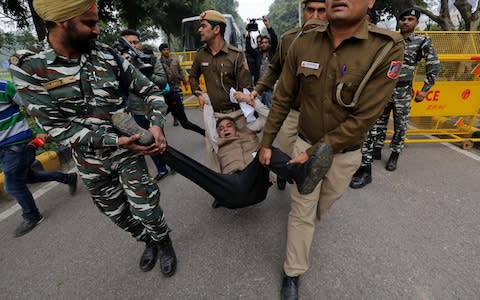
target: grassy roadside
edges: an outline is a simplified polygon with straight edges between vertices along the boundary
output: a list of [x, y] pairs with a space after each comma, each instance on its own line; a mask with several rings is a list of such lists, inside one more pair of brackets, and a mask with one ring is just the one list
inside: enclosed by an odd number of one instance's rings
[[11, 80], [11, 77], [9, 72], [6, 72], [0, 71], [0, 79], [7, 80]]

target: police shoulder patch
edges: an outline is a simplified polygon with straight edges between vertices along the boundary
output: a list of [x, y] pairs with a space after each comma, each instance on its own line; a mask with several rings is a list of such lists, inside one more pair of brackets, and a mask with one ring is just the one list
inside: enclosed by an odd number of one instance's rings
[[389, 68], [387, 72], [387, 77], [391, 79], [396, 79], [399, 77], [402, 65], [402, 62], [400, 61], [392, 61]]

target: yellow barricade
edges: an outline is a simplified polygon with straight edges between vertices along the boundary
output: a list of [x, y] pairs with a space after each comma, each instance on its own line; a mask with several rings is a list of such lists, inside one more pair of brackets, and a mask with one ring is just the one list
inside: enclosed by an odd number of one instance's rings
[[[417, 32], [417, 34], [430, 36], [441, 62], [441, 70], [436, 83], [423, 102], [419, 103], [412, 102], [410, 125], [407, 135], [406, 143], [458, 142], [465, 149], [472, 147], [474, 142], [480, 142], [480, 132], [477, 128], [480, 124], [480, 32], [466, 31], [431, 31], [427, 32]], [[189, 72], [196, 52], [176, 52], [171, 54], [178, 58], [183, 68]], [[416, 94], [422, 86], [425, 75], [425, 66], [423, 60], [417, 68], [413, 87]], [[185, 106], [198, 106], [198, 102], [195, 96], [185, 98]], [[182, 90], [185, 96], [191, 95], [191, 87], [182, 85]], [[205, 83], [202, 75], [200, 82], [202, 89], [206, 90]], [[390, 138], [393, 133], [390, 129], [387, 133]], [[428, 138], [433, 135], [439, 139]]]
[[[459, 142], [464, 149], [472, 148], [474, 142], [480, 142], [480, 131], [476, 128], [479, 124], [480, 92], [480, 82], [479, 78], [480, 70], [480, 32], [440, 32], [418, 32], [430, 36], [441, 62], [441, 70], [436, 83], [421, 104], [411, 101], [410, 127], [407, 133], [406, 143]], [[422, 88], [425, 75], [425, 66], [423, 60], [417, 68], [417, 72], [414, 81], [414, 95]], [[394, 131], [389, 130], [388, 135], [390, 138]], [[430, 138], [433, 134], [437, 139]]]

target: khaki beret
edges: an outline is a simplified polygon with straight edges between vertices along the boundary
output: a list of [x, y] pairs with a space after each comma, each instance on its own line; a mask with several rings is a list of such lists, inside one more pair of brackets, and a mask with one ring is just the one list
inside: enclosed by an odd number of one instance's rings
[[212, 21], [215, 22], [222, 23], [226, 24], [226, 20], [224, 16], [220, 13], [218, 11], [212, 10], [208, 10], [203, 12], [200, 14], [200, 22], [204, 20]]
[[62, 22], [66, 21], [73, 18], [81, 15], [91, 9], [97, 10], [96, 4], [96, 0], [67, 0], [69, 1], [61, 0], [33, 0], [33, 6], [38, 15], [45, 21]]

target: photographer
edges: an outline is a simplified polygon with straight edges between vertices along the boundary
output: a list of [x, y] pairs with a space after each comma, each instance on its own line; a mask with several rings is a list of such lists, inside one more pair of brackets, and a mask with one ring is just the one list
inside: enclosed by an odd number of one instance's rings
[[[256, 49], [253, 49], [250, 42], [250, 36], [251, 32], [258, 28], [257, 24], [251, 21], [247, 26], [247, 35], [246, 52], [249, 56], [253, 58], [255, 62], [251, 72], [254, 78], [254, 84], [256, 84], [258, 80], [268, 69], [269, 64], [275, 53], [278, 43], [277, 35], [273, 29], [267, 16], [263, 16], [262, 20], [270, 36], [262, 36], [259, 44]], [[269, 89], [262, 92], [261, 98], [262, 102], [270, 109], [273, 89]]]
[[[137, 31], [130, 29], [126, 29], [119, 34], [130, 43], [135, 50], [129, 52], [128, 45], [122, 50], [121, 39], [118, 47], [117, 48], [123, 56], [130, 60], [134, 66], [135, 66], [154, 83], [162, 90], [166, 89], [167, 81], [167, 76], [162, 64], [158, 61], [154, 55], [147, 55], [142, 52], [142, 44], [140, 40], [140, 35]], [[150, 127], [150, 123], [146, 117], [146, 113], [148, 112], [148, 108], [144, 101], [143, 101], [133, 94], [129, 94], [129, 101], [128, 106], [135, 120], [142, 128], [147, 129]], [[151, 157], [157, 169], [157, 175], [153, 178], [158, 181], [168, 175], [168, 170], [165, 164], [161, 162], [160, 157], [157, 155]]]

